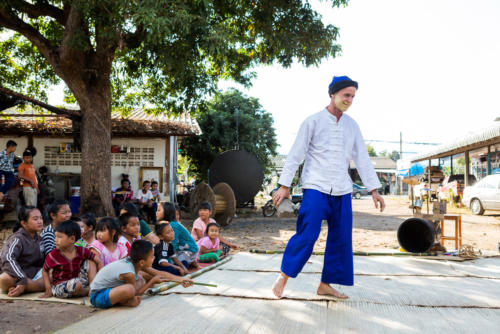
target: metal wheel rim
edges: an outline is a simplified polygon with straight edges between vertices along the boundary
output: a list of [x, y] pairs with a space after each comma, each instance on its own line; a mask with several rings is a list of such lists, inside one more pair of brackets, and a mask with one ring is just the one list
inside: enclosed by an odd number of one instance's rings
[[276, 211], [276, 209], [271, 205], [265, 205], [263, 209], [263, 215], [266, 217], [270, 217], [274, 215]]
[[479, 200], [476, 199], [472, 201], [471, 207], [471, 211], [475, 214], [479, 213], [481, 208]]

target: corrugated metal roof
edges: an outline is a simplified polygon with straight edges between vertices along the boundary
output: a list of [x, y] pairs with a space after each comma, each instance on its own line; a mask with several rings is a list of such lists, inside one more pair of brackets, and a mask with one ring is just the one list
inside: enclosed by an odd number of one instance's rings
[[465, 147], [493, 140], [497, 138], [500, 142], [500, 122], [496, 122], [496, 123], [486, 128], [481, 129], [469, 132], [464, 134], [450, 142], [444, 144], [434, 148], [428, 151], [417, 155], [412, 158], [411, 162], [415, 162], [433, 158], [445, 153], [454, 151], [463, 147], [465, 152]]

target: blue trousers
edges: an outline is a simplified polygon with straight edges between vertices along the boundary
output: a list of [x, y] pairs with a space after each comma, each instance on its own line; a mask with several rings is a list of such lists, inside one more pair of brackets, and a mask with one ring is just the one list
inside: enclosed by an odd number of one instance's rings
[[327, 219], [328, 225], [328, 233], [321, 281], [328, 284], [332, 283], [344, 285], [354, 285], [354, 278], [352, 244], [352, 209], [351, 194], [339, 196], [333, 196], [310, 189], [305, 189], [297, 221], [296, 234], [289, 240], [282, 260], [281, 271], [288, 276], [294, 278], [300, 273], [312, 253], [314, 245], [320, 234], [322, 221]]

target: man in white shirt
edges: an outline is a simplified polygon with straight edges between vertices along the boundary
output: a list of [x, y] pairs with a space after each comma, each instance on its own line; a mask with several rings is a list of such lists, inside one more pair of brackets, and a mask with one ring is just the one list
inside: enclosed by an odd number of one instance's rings
[[334, 77], [329, 86], [330, 103], [325, 109], [307, 118], [302, 124], [296, 139], [288, 157], [279, 181], [281, 187], [273, 195], [274, 205], [279, 206], [283, 199], [290, 197], [289, 188], [299, 164], [304, 161], [301, 181], [304, 192], [297, 222], [297, 232], [289, 241], [283, 256], [280, 275], [273, 286], [273, 293], [280, 299], [289, 277], [295, 278], [308, 260], [321, 230], [322, 220], [328, 220], [328, 233], [321, 281], [317, 290], [318, 295], [329, 295], [344, 299], [349, 297], [329, 285], [331, 284], [353, 285], [354, 278], [352, 244], [352, 207], [351, 203], [352, 183], [348, 173], [349, 163], [351, 159], [355, 162], [359, 174], [364, 184], [371, 193], [376, 208], [385, 209], [385, 203], [377, 190], [381, 185], [370, 161], [366, 146], [357, 123], [345, 113], [352, 103], [358, 87], [358, 83], [345, 76]]
[[143, 187], [137, 193], [136, 197], [140, 210], [145, 212], [147, 214], [149, 222], [156, 225], [156, 207], [153, 206], [153, 193], [149, 190], [151, 182], [146, 179], [143, 183]]

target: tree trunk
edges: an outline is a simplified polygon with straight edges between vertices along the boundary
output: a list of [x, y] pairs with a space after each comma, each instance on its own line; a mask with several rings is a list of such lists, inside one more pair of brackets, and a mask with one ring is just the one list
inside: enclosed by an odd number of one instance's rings
[[81, 213], [90, 212], [98, 216], [109, 215], [114, 216], [112, 203], [111, 184], [111, 93], [109, 76], [104, 76], [102, 80], [94, 81], [91, 87], [86, 87], [85, 92], [74, 92], [82, 111], [81, 130], [81, 146], [82, 150], [81, 169]]

